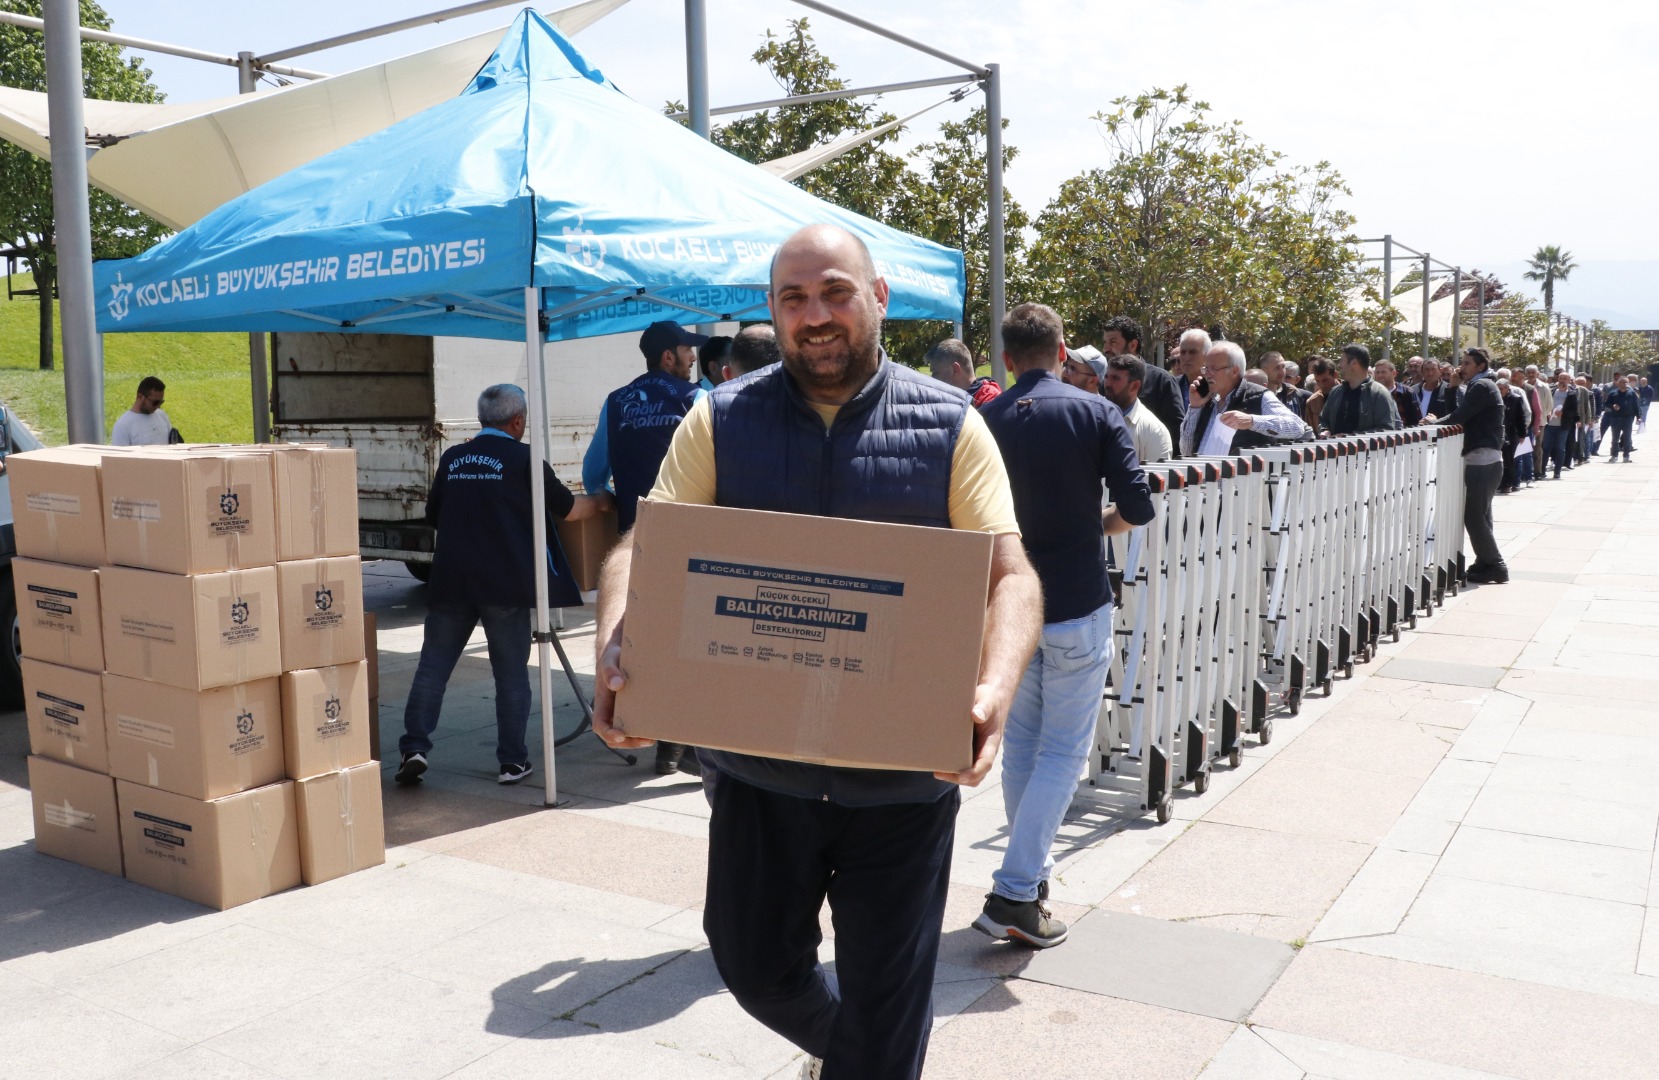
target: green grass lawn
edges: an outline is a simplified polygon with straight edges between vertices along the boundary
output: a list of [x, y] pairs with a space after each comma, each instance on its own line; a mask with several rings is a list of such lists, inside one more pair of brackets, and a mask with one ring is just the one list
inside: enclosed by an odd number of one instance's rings
[[[167, 385], [165, 411], [187, 441], [249, 443], [252, 439], [252, 406], [246, 334], [127, 333], [104, 336], [104, 438], [120, 414], [132, 405], [139, 380], [148, 374], [158, 376]], [[8, 301], [0, 290], [0, 399], [49, 446], [68, 442], [60, 331], [55, 341], [55, 371], [40, 371], [38, 359], [38, 300], [25, 296]], [[15, 287], [32, 288], [32, 277], [21, 273], [14, 281]]]

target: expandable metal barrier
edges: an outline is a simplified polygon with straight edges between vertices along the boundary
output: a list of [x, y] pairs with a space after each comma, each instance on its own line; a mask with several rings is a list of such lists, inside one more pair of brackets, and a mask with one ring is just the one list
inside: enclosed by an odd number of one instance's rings
[[1152, 523], [1108, 539], [1108, 560], [1117, 589], [1113, 651], [1088, 778], [1092, 786], [1131, 794], [1162, 823], [1170, 819], [1174, 789], [1187, 785], [1204, 794], [1216, 761], [1240, 765], [1243, 735], [1254, 734], [1263, 746], [1272, 741], [1271, 699], [1296, 716], [1309, 687], [1331, 692], [1336, 670], [1351, 678], [1356, 664], [1371, 660], [1384, 633], [1398, 641], [1402, 623], [1415, 628], [1419, 610], [1429, 615], [1463, 581], [1461, 427], [1428, 427], [1258, 448], [1237, 456], [1185, 458], [1144, 467], [1157, 514]]

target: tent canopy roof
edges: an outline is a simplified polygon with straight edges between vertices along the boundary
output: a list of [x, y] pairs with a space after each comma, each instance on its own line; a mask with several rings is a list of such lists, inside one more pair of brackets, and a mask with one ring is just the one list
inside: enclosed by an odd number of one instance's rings
[[96, 264], [100, 330], [352, 330], [504, 338], [522, 335], [522, 289], [538, 286], [549, 337], [566, 338], [635, 330], [663, 317], [692, 322], [764, 317], [770, 254], [791, 232], [808, 223], [841, 224], [863, 240], [892, 288], [889, 317], [955, 320], [962, 314], [962, 255], [826, 203], [715, 146], [616, 90], [560, 32], [533, 11], [524, 11], [462, 94], [263, 184], [137, 258]]

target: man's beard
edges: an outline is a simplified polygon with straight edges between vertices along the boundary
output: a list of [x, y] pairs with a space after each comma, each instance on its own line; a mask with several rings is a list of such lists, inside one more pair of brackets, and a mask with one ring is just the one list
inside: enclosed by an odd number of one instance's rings
[[[787, 369], [805, 389], [832, 393], [858, 389], [875, 369], [879, 360], [878, 323], [871, 326], [845, 329], [837, 348], [829, 352], [818, 352], [809, 358], [804, 351], [798, 348], [795, 340], [780, 339], [779, 344]], [[800, 331], [799, 337], [811, 337], [814, 329]]]

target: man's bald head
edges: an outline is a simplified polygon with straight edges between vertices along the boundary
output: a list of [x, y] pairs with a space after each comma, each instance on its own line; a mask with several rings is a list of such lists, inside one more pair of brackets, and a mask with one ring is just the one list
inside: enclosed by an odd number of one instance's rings
[[776, 271], [780, 261], [786, 256], [808, 251], [842, 257], [846, 266], [860, 268], [866, 282], [872, 283], [878, 278], [872, 256], [862, 240], [843, 227], [825, 224], [805, 226], [790, 236], [774, 253], [769, 274], [769, 284], [774, 291], [777, 287]]

